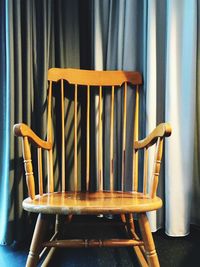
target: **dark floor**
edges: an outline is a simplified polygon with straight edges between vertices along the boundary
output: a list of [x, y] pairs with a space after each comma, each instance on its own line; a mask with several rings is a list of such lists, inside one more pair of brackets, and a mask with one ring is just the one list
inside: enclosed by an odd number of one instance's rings
[[[75, 267], [131, 267], [138, 267], [137, 259], [133, 253], [132, 248], [90, 248], [86, 249], [61, 249], [56, 251], [49, 267], [62, 267], [66, 266]], [[173, 238], [166, 235], [162, 229], [153, 234], [161, 267], [199, 267], [198, 257], [200, 254], [200, 229], [192, 225], [190, 235], [183, 237]], [[12, 247], [0, 246], [0, 267], [5, 267], [10, 266], [15, 267], [21, 267], [25, 266], [26, 259], [28, 251], [28, 245], [24, 245]], [[89, 228], [89, 233], [92, 237], [95, 232], [95, 239], [104, 232], [106, 237], [112, 237], [116, 232], [118, 237], [121, 237], [122, 233], [114, 227], [108, 229], [103, 226], [94, 231]], [[83, 225], [81, 231], [84, 238], [84, 234], [88, 229]], [[97, 220], [103, 220], [102, 218]]]

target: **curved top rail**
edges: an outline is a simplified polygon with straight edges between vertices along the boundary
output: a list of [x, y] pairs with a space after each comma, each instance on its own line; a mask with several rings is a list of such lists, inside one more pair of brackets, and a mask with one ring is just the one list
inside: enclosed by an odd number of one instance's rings
[[124, 82], [128, 82], [134, 85], [138, 85], [142, 84], [142, 77], [140, 73], [139, 72], [129, 71], [122, 71], [118, 70], [114, 71], [106, 71], [84, 70], [76, 69], [64, 68], [52, 68], [48, 70], [48, 80], [51, 81], [58, 81], [62, 79], [67, 80], [69, 83], [74, 84], [84, 85], [99, 86], [121, 86]]

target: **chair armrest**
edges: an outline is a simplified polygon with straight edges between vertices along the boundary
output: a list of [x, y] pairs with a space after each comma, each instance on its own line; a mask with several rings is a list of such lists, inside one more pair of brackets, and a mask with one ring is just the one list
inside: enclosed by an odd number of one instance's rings
[[141, 140], [137, 141], [134, 142], [134, 148], [136, 149], [140, 149], [145, 147], [147, 148], [152, 145], [155, 144], [159, 136], [160, 137], [166, 137], [170, 136], [172, 131], [171, 127], [169, 123], [161, 123], [145, 138]]
[[50, 150], [52, 148], [52, 144], [50, 142], [46, 141], [45, 141], [40, 138], [32, 131], [30, 127], [23, 123], [18, 123], [20, 124], [15, 124], [13, 128], [13, 133], [14, 131], [15, 136], [21, 137], [25, 137], [26, 135], [30, 141], [32, 143], [37, 147], [44, 148], [42, 149]]

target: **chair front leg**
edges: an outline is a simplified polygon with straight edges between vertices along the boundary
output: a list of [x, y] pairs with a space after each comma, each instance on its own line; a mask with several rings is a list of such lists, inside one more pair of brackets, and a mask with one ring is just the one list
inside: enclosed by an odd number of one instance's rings
[[154, 267], [158, 267], [160, 266], [158, 258], [156, 251], [154, 242], [151, 231], [150, 226], [146, 213], [141, 213], [139, 216], [139, 224], [144, 244], [145, 251], [147, 259], [149, 266]]
[[36, 267], [39, 260], [39, 254], [41, 250], [42, 246], [42, 241], [43, 243], [44, 239], [45, 232], [47, 228], [47, 224], [48, 220], [47, 219], [47, 215], [41, 214], [39, 214], [37, 220], [31, 244], [29, 253], [26, 264], [26, 267]]

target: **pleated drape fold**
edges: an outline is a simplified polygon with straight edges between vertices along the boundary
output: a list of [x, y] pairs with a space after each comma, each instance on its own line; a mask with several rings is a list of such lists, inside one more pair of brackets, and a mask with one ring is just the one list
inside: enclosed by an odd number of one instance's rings
[[[200, 26], [199, 20], [200, 14], [200, 6], [198, 0], [162, 0], [158, 1], [154, 0], [90, 0], [84, 1], [74, 0], [30, 1], [0, 0], [0, 7], [0, 120], [0, 141], [1, 145], [0, 156], [0, 216], [1, 220], [0, 235], [0, 244], [7, 244], [22, 240], [29, 233], [30, 217], [23, 214], [21, 203], [26, 194], [26, 187], [24, 178], [21, 143], [13, 137], [12, 128], [15, 122], [26, 122], [41, 138], [46, 138], [46, 118], [47, 70], [51, 67], [75, 67], [80, 68], [137, 70], [142, 72], [144, 83], [141, 89], [140, 112], [140, 137], [142, 138], [154, 128], [159, 122], [166, 121], [172, 124], [173, 131], [172, 136], [166, 141], [164, 163], [162, 167], [158, 191], [164, 202], [163, 208], [156, 213], [149, 213], [152, 231], [164, 227], [167, 234], [173, 236], [182, 236], [188, 234], [191, 223], [200, 224], [200, 173], [199, 162], [200, 140], [199, 130], [200, 122], [200, 84], [199, 73], [200, 67], [199, 46]], [[121, 94], [116, 92], [117, 104], [115, 108], [115, 133], [116, 137], [114, 146], [115, 154], [114, 167], [116, 179], [116, 188], [120, 187], [121, 163], [120, 153], [122, 137], [119, 130], [122, 126], [123, 98]], [[128, 89], [127, 101], [129, 129], [133, 129], [133, 91]], [[131, 161], [126, 163], [126, 191], [131, 189], [131, 174], [132, 170]], [[109, 121], [105, 120], [105, 130], [103, 134], [104, 146], [109, 147]], [[129, 130], [127, 136], [127, 158], [131, 155], [133, 138]], [[102, 96], [104, 108], [109, 112], [110, 95], [106, 93]], [[91, 111], [95, 117], [95, 105], [98, 106], [98, 96], [95, 94], [91, 96], [92, 102]], [[108, 160], [104, 160], [103, 165], [105, 178], [109, 169]], [[66, 105], [70, 114], [73, 109], [70, 99], [66, 98]], [[71, 165], [73, 154], [67, 163], [70, 177], [73, 176]], [[66, 148], [66, 154], [70, 153], [72, 136], [68, 135], [69, 144]], [[97, 165], [94, 152], [94, 168], [91, 173], [95, 176]], [[60, 167], [55, 164], [55, 174], [59, 177]], [[81, 99], [78, 113], [84, 105]], [[80, 150], [79, 161], [83, 160]], [[98, 124], [98, 119], [94, 119], [94, 123]], [[150, 165], [153, 156], [150, 155]], [[95, 148], [95, 139], [92, 143]]]
[[[166, 141], [165, 158], [162, 168], [158, 192], [164, 201], [164, 207], [156, 213], [149, 213], [152, 231], [164, 227], [167, 234], [173, 236], [188, 235], [191, 223], [199, 223], [198, 207], [200, 202], [199, 173], [198, 161], [199, 157], [199, 80], [199, 15], [199, 1], [180, 1], [176, 0], [160, 1], [139, 1], [135, 0], [119, 1], [103, 1], [95, 0], [93, 5], [94, 19], [94, 68], [99, 69], [122, 69], [126, 70], [133, 69], [141, 71], [145, 80], [142, 90], [142, 96], [141, 115], [140, 120], [142, 130], [140, 134], [141, 138], [152, 130], [160, 121], [166, 121], [172, 124], [173, 133], [170, 139]], [[127, 189], [129, 188], [130, 178], [128, 174], [126, 182]], [[153, 155], [150, 155], [149, 165], [152, 163]], [[119, 95], [119, 107], [123, 104]], [[119, 108], [117, 114], [121, 114], [123, 109]], [[127, 169], [131, 171], [131, 165], [127, 165]], [[121, 140], [119, 136], [118, 146]], [[197, 97], [195, 102], [196, 90]]]
[[[0, 215], [1, 219], [0, 244], [11, 244], [13, 240], [18, 241], [23, 240], [29, 236], [31, 232], [31, 221], [29, 216], [25, 215], [22, 209], [22, 201], [27, 194], [24, 175], [21, 142], [14, 137], [12, 130], [14, 124], [20, 122], [26, 123], [42, 138], [46, 139], [46, 107], [47, 85], [47, 70], [51, 67], [80, 67], [79, 27], [79, 0], [71, 1], [19, 1], [9, 0], [0, 2], [2, 6], [1, 11], [1, 36], [2, 40], [0, 45], [2, 57], [0, 57], [1, 75], [0, 74], [1, 86], [1, 105], [2, 110], [1, 115], [1, 140], [3, 149], [1, 151], [0, 190], [1, 190], [0, 199]], [[35, 161], [35, 155], [33, 152], [33, 161]], [[54, 167], [56, 172], [58, 168]]]

